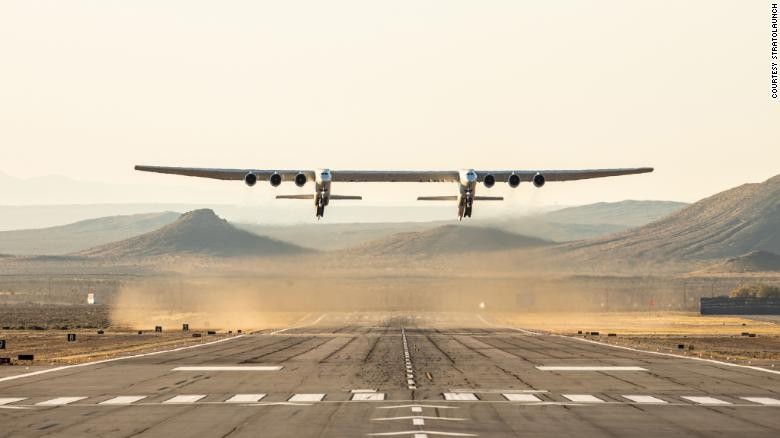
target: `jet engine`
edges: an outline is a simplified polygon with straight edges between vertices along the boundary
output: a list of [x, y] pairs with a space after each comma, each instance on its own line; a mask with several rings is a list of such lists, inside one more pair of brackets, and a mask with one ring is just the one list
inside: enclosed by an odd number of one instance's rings
[[303, 187], [306, 183], [307, 182], [307, 178], [305, 174], [303, 173], [298, 173], [295, 177], [294, 181], [297, 186], [299, 187]]
[[545, 183], [545, 178], [542, 174], [538, 173], [533, 177], [533, 182], [534, 186], [538, 188], [542, 187]]
[[485, 187], [490, 188], [494, 186], [495, 184], [495, 177], [491, 174], [486, 174], [483, 179], [483, 183]]
[[514, 188], [518, 187], [521, 181], [520, 176], [514, 173], [509, 176], [509, 177], [507, 181], [508, 185], [513, 188]]
[[257, 177], [254, 173], [250, 172], [244, 176], [244, 181], [246, 185], [251, 187], [255, 185], [257, 181]]
[[269, 177], [269, 181], [270, 183], [273, 187], [277, 187], [281, 184], [282, 180], [282, 176], [279, 174], [275, 172]]

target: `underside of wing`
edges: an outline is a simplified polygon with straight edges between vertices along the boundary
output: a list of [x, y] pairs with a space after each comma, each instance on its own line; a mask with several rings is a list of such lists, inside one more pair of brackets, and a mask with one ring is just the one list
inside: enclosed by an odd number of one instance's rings
[[458, 171], [378, 171], [334, 170], [332, 173], [334, 182], [435, 182], [458, 182]]
[[217, 168], [168, 167], [160, 166], [156, 166], [136, 165], [134, 170], [149, 172], [207, 178], [225, 180], [242, 180], [248, 173], [252, 173], [260, 179], [265, 179], [276, 173], [282, 176], [282, 180], [293, 180], [298, 173], [304, 173], [309, 179], [314, 177], [314, 171], [282, 170], [235, 169]]
[[478, 171], [479, 180], [482, 181], [486, 175], [493, 175], [497, 181], [507, 181], [512, 174], [519, 176], [522, 181], [530, 181], [538, 174], [543, 176], [546, 181], [569, 181], [627, 175], [647, 173], [653, 171], [653, 168], [646, 167], [640, 168], [593, 169], [571, 170], [514, 170], [486, 171]]

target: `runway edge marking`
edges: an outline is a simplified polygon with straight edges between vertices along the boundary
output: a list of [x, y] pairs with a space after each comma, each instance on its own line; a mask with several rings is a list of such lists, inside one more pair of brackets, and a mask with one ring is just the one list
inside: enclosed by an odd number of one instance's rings
[[[668, 353], [653, 351], [643, 350], [635, 348], [610, 344], [598, 341], [571, 336], [549, 333], [547, 335], [558, 337], [609, 347], [631, 351], [668, 357], [700, 361], [731, 367], [742, 368], [747, 369], [780, 375], [780, 371], [749, 365], [743, 365], [698, 357], [684, 356]], [[530, 334], [543, 335], [546, 333], [534, 332], [518, 328], [508, 327], [503, 327], [525, 332]], [[477, 315], [483, 322], [496, 327], [500, 327], [485, 320], [481, 315]]]
[[[239, 339], [246, 336], [242, 334], [234, 336], [200, 344], [185, 346], [167, 350], [163, 350], [133, 355], [77, 364], [61, 366], [22, 374], [4, 377], [0, 378], [0, 383], [13, 380], [45, 374], [53, 372], [106, 363], [156, 355], [181, 351], [207, 346]], [[310, 325], [314, 325], [324, 318], [328, 314], [324, 314], [311, 324], [298, 327], [293, 327], [265, 334], [263, 335], [272, 335], [289, 329], [305, 327]]]

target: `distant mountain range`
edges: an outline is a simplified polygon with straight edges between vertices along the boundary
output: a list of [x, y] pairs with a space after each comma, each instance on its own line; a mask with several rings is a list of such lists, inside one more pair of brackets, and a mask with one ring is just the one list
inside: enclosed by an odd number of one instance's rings
[[166, 255], [190, 255], [220, 257], [259, 256], [272, 256], [311, 252], [301, 247], [254, 234], [237, 228], [217, 216], [212, 210], [203, 209], [189, 212], [180, 216], [177, 220], [157, 230], [124, 240], [81, 251], [75, 254], [82, 257], [121, 258], [137, 258]]
[[172, 212], [153, 213], [106, 217], [81, 221], [67, 225], [38, 229], [32, 229], [0, 232], [0, 251], [16, 255], [61, 255], [79, 251], [87, 248], [121, 240], [156, 230], [178, 219], [180, 214]]
[[372, 241], [346, 251], [353, 255], [387, 256], [438, 255], [444, 255], [456, 253], [468, 253], [532, 248], [550, 245], [549, 241], [533, 237], [519, 235], [496, 229], [470, 226], [445, 225], [435, 228], [421, 231], [398, 233], [378, 240]]
[[562, 251], [577, 259], [595, 259], [607, 257], [612, 261], [635, 263], [687, 260], [691, 261], [739, 257], [753, 251], [780, 252], [780, 174], [762, 183], [745, 184], [704, 199], [664, 218], [646, 225], [609, 236], [561, 247]]

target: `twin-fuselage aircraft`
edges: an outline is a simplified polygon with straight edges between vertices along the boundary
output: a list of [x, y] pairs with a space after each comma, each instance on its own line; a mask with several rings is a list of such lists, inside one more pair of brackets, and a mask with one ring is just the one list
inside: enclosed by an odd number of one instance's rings
[[323, 214], [330, 200], [361, 200], [362, 196], [351, 196], [335, 195], [331, 193], [331, 183], [340, 182], [449, 182], [458, 184], [459, 191], [458, 195], [442, 196], [421, 196], [416, 199], [423, 201], [456, 201], [458, 206], [458, 218], [471, 217], [474, 201], [501, 201], [502, 197], [476, 195], [477, 184], [481, 183], [487, 188], [493, 187], [497, 182], [503, 182], [516, 189], [523, 181], [531, 183], [538, 188], [548, 182], [567, 181], [644, 173], [654, 171], [650, 167], [634, 168], [570, 170], [485, 170], [465, 169], [450, 171], [381, 171], [317, 169], [313, 170], [268, 170], [170, 167], [138, 165], [134, 169], [142, 171], [226, 180], [242, 180], [249, 186], [254, 186], [259, 180], [267, 180], [274, 188], [286, 181], [292, 181], [299, 187], [304, 187], [312, 179], [316, 185], [314, 194], [292, 195], [277, 195], [276, 199], [300, 199], [313, 200], [318, 220]]

